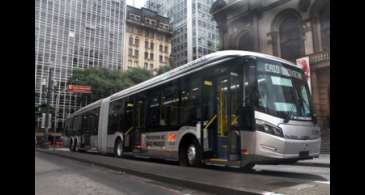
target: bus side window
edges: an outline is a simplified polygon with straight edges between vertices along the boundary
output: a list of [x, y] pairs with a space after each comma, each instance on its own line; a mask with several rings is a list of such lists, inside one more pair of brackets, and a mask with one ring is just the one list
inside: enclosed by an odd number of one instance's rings
[[147, 94], [147, 113], [148, 119], [146, 125], [147, 123], [147, 130], [150, 131], [155, 129], [159, 127], [160, 125], [160, 90], [155, 88], [150, 90], [149, 91]]
[[181, 98], [180, 109], [180, 126], [187, 125], [195, 125], [197, 121], [199, 116], [198, 112], [200, 99], [201, 96], [200, 79], [195, 79], [193, 80], [189, 78], [186, 78], [181, 80], [180, 98]]
[[178, 127], [177, 126], [179, 122], [179, 121], [178, 117], [179, 113], [179, 87], [177, 82], [171, 82], [164, 87], [161, 96], [161, 111], [160, 126], [166, 126], [170, 128]]
[[109, 116], [108, 125], [108, 134], [112, 134], [119, 130], [119, 111], [121, 107], [120, 102], [121, 101], [115, 101], [110, 104], [109, 113], [108, 118]]
[[122, 122], [125, 123], [125, 127], [127, 128], [126, 132], [127, 131], [131, 128], [135, 127], [135, 121], [133, 117], [134, 107], [135, 109], [134, 99], [130, 97], [126, 98], [124, 107], [125, 113], [125, 120]]
[[139, 94], [134, 98], [135, 106], [134, 118], [136, 125], [136, 127], [140, 129], [145, 127], [145, 102], [146, 98], [144, 94]]

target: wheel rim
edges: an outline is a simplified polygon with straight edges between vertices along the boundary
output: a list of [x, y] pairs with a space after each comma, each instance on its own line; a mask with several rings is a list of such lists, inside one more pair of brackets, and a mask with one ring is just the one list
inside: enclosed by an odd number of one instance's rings
[[120, 157], [122, 153], [122, 147], [120, 143], [120, 141], [117, 146], [117, 156], [119, 156]]
[[194, 161], [196, 158], [196, 149], [194, 145], [193, 145], [189, 146], [189, 147], [187, 151], [187, 157], [190, 165], [192, 165]]

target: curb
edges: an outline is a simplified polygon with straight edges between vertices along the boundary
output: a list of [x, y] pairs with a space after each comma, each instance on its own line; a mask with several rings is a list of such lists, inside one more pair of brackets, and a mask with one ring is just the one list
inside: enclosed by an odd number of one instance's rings
[[169, 177], [138, 171], [112, 165], [106, 163], [91, 161], [93, 160], [84, 159], [50, 151], [40, 150], [42, 149], [36, 149], [36, 151], [53, 155], [64, 157], [70, 159], [76, 160], [81, 162], [90, 163], [96, 165], [114, 170], [119, 171], [125, 172], [125, 173], [142, 177], [159, 181], [163, 182], [195, 189], [207, 192], [218, 194], [246, 194], [250, 195], [257, 194], [264, 194], [268, 192], [264, 191], [244, 188], [241, 187], [239, 190], [215, 185], [209, 185], [205, 183], [202, 183]]
[[308, 162], [299, 162], [292, 165], [301, 166], [310, 166], [319, 167], [323, 167], [330, 168], [330, 164], [324, 163]]

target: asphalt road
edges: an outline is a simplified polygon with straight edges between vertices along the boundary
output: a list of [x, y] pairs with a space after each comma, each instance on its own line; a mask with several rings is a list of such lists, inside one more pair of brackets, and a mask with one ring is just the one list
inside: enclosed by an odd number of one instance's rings
[[35, 194], [40, 195], [99, 195], [116, 195], [131, 194], [136, 195], [140, 194], [159, 195], [177, 195], [181, 194], [185, 195], [192, 194], [190, 195], [196, 194], [203, 195], [207, 193], [181, 187], [134, 176], [85, 163], [35, 151]]

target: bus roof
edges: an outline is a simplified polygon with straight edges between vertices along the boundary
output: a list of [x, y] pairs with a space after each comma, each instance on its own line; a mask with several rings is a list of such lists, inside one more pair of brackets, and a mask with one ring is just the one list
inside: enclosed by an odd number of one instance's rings
[[100, 107], [102, 100], [101, 98], [100, 100], [98, 100], [87, 105], [83, 107], [71, 114], [71, 118], [72, 117], [81, 113], [91, 110], [95, 108]]
[[251, 52], [239, 50], [225, 50], [223, 51], [219, 51], [209, 54], [183, 65], [169, 71], [160, 75], [140, 83], [136, 85], [116, 93], [110, 96], [111, 101], [133, 94], [137, 92], [142, 89], [152, 88], [155, 84], [161, 84], [171, 79], [175, 78], [179, 75], [183, 73], [189, 72], [197, 68], [200, 70], [204, 69], [208, 67], [210, 63], [226, 59], [228, 60], [236, 57], [245, 56], [252, 56], [264, 58], [269, 59], [290, 65], [291, 66], [298, 67], [291, 62], [285, 60], [280, 58], [265, 54], [255, 52]]
[[[287, 64], [293, 67], [298, 68], [298, 66], [288, 61], [271, 55], [260, 53], [247, 51], [237, 50], [226, 50], [222, 51], [218, 51], [204, 56], [188, 63], [184, 65], [180, 66], [160, 75], [147, 80], [136, 85], [113, 94], [109, 96], [111, 102], [124, 97], [130, 95], [137, 93], [141, 90], [154, 87], [155, 86], [166, 82], [169, 80], [176, 78], [183, 73], [193, 72], [195, 69], [199, 68], [199, 70], [205, 69], [215, 62], [219, 62], [232, 59], [237, 57], [250, 56], [258, 57], [276, 61]], [[73, 116], [100, 106], [102, 99], [92, 103], [80, 109], [72, 114], [71, 116]]]

